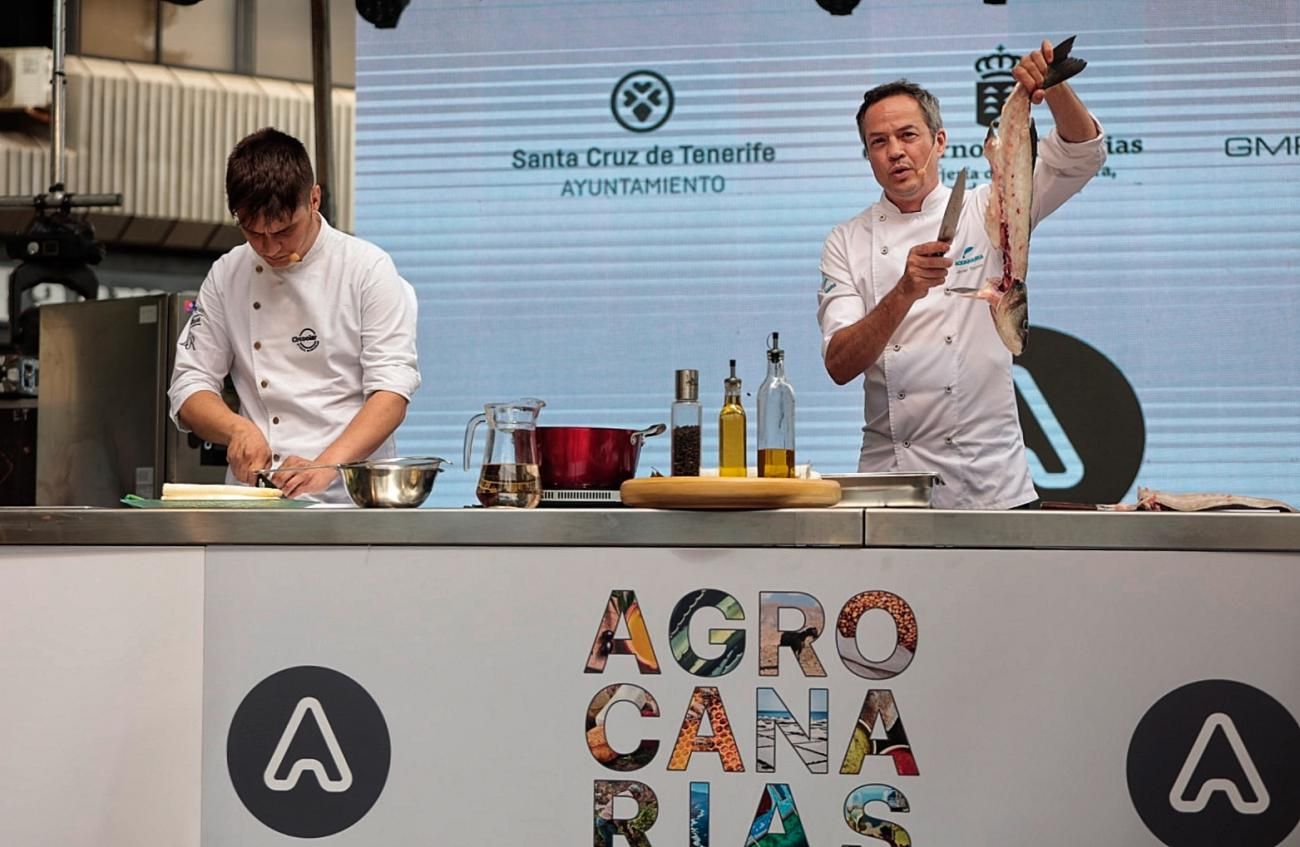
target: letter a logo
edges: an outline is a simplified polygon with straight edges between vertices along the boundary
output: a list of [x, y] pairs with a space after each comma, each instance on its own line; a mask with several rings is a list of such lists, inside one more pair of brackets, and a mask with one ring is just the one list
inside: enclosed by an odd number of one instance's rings
[[332, 668], [304, 665], [282, 669], [257, 683], [242, 700], [232, 717], [227, 735], [226, 758], [232, 786], [249, 813], [272, 831], [298, 838], [319, 838], [337, 834], [359, 822], [372, 809], [385, 787], [391, 761], [391, 741], [384, 716], [377, 702], [356, 680]]
[[[315, 697], [303, 697], [298, 702], [264, 771], [263, 777], [266, 787], [274, 791], [289, 791], [296, 786], [303, 773], [310, 772], [314, 774], [321, 788], [330, 793], [346, 792], [352, 785], [352, 774], [321, 704]], [[282, 767], [286, 753], [308, 711], [312, 713], [340, 778], [330, 779], [322, 763], [317, 759], [300, 758], [293, 763], [287, 776], [277, 779], [275, 775]]]
[[[1169, 796], [1171, 806], [1178, 812], [1195, 813], [1204, 810], [1214, 792], [1223, 791], [1234, 809], [1241, 814], [1260, 814], [1269, 808], [1270, 798], [1259, 772], [1231, 718], [1222, 712], [1217, 712], [1207, 717], [1176, 779]], [[1256, 800], [1247, 802], [1236, 783], [1229, 779], [1221, 778], [1208, 779], [1200, 785], [1195, 797], [1188, 802], [1184, 797], [1197, 766], [1201, 761], [1216, 730], [1223, 732], [1239, 765], [1244, 773]]]
[[[1125, 764], [1128, 787], [1137, 816], [1165, 847], [1277, 847], [1298, 842], [1292, 837], [1300, 820], [1300, 725], [1286, 706], [1259, 688], [1235, 680], [1209, 679], [1187, 683], [1160, 697], [1136, 723]], [[1136, 843], [1130, 838], [1120, 838], [1123, 843]]]

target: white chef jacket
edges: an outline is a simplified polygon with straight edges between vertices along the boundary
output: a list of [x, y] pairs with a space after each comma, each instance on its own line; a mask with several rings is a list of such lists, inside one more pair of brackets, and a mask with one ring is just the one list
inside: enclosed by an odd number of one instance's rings
[[[879, 357], [865, 372], [864, 432], [859, 462], [860, 472], [938, 472], [947, 484], [932, 491], [935, 507], [1004, 509], [1030, 502], [1037, 497], [1029, 471], [1015, 400], [1010, 354], [996, 333], [986, 301], [946, 294], [936, 287], [913, 305]], [[866, 316], [902, 276], [910, 248], [936, 238], [951, 190], [941, 184], [925, 198], [921, 211], [904, 214], [882, 194], [880, 201], [832, 230], [823, 247], [818, 317], [823, 337], [823, 358], [832, 336]], [[1076, 193], [1097, 173], [1106, 157], [1103, 136], [1081, 143], [1065, 143], [1054, 131], [1039, 145], [1034, 177], [1031, 228]], [[966, 192], [957, 234], [947, 255], [954, 260], [946, 285], [981, 287], [986, 277], [1001, 275], [1002, 257], [985, 232], [984, 219], [991, 187], [985, 183]]]
[[[230, 373], [240, 401], [240, 414], [255, 424], [266, 437], [276, 465], [292, 454], [312, 459], [338, 438], [373, 392], [384, 389], [410, 399], [420, 383], [416, 345], [417, 304], [413, 288], [398, 273], [390, 257], [379, 247], [329, 227], [322, 217], [320, 233], [301, 262], [277, 269], [266, 264], [248, 244], [239, 245], [216, 261], [200, 289], [195, 310], [179, 337], [169, 396], [171, 420], [184, 431], [176, 415], [187, 399], [199, 390], [220, 394], [225, 374]], [[312, 498], [330, 502], [348, 502], [341, 480]], [[387, 458], [397, 454], [391, 435], [370, 457]], [[227, 482], [236, 482], [228, 470]]]

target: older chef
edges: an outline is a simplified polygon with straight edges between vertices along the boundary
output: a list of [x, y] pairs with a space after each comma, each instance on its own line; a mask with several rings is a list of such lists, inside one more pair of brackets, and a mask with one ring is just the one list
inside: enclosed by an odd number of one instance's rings
[[[826, 370], [839, 385], [865, 374], [865, 427], [858, 468], [864, 472], [938, 471], [948, 485], [935, 488], [934, 503], [937, 507], [1002, 509], [1036, 504], [1036, 493], [1029, 471], [1016, 405], [1010, 354], [1000, 342], [985, 302], [930, 291], [945, 284], [979, 287], [987, 274], [998, 274], [1002, 262], [983, 225], [990, 189], [986, 183], [965, 194], [958, 232], [951, 244], [935, 241], [950, 192], [938, 179], [946, 141], [936, 97], [917, 85], [901, 80], [869, 90], [857, 114], [858, 130], [874, 176], [883, 189], [881, 200], [832, 231], [823, 248], [818, 312]], [[1053, 49], [1047, 42], [1023, 58], [1012, 72], [1036, 102], [1047, 101], [1056, 127], [1038, 146], [1030, 224], [1034, 225], [1079, 191], [1099, 170], [1106, 156], [1101, 127], [1067, 84], [1039, 89]]]
[[[347, 497], [336, 470], [300, 468], [396, 455], [393, 434], [404, 418], [409, 399], [420, 384], [416, 346], [416, 299], [412, 287], [399, 275], [390, 257], [380, 248], [332, 228], [319, 213], [320, 194], [306, 150], [297, 139], [267, 127], [239, 141], [227, 161], [226, 196], [246, 241], [214, 263], [200, 290], [196, 308], [179, 338], [169, 397], [172, 418], [180, 428], [227, 447], [228, 480], [254, 484], [257, 470], [276, 466], [273, 482], [289, 496], [305, 495], [322, 501], [345, 502]], [[240, 401], [239, 414], [230, 411], [219, 395], [225, 375], [231, 375]]]

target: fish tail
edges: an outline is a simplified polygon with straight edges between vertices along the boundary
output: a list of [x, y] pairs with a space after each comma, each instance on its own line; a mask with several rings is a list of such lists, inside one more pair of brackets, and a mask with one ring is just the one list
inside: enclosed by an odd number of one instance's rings
[[1087, 64], [1086, 60], [1069, 56], [1077, 36], [1071, 36], [1054, 47], [1053, 52], [1054, 58], [1045, 75], [1041, 89], [1048, 89], [1073, 77], [1083, 70]]

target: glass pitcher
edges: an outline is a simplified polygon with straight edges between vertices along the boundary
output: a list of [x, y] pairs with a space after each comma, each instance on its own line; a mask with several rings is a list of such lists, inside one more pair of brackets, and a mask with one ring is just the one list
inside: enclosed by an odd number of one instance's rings
[[485, 404], [484, 413], [473, 416], [467, 424], [464, 443], [464, 468], [470, 469], [474, 434], [479, 424], [487, 423], [486, 441], [476, 495], [481, 504], [490, 507], [499, 506], [525, 508], [535, 507], [541, 499], [541, 489], [536, 428], [537, 417], [545, 402], [534, 398], [525, 398], [514, 402]]

